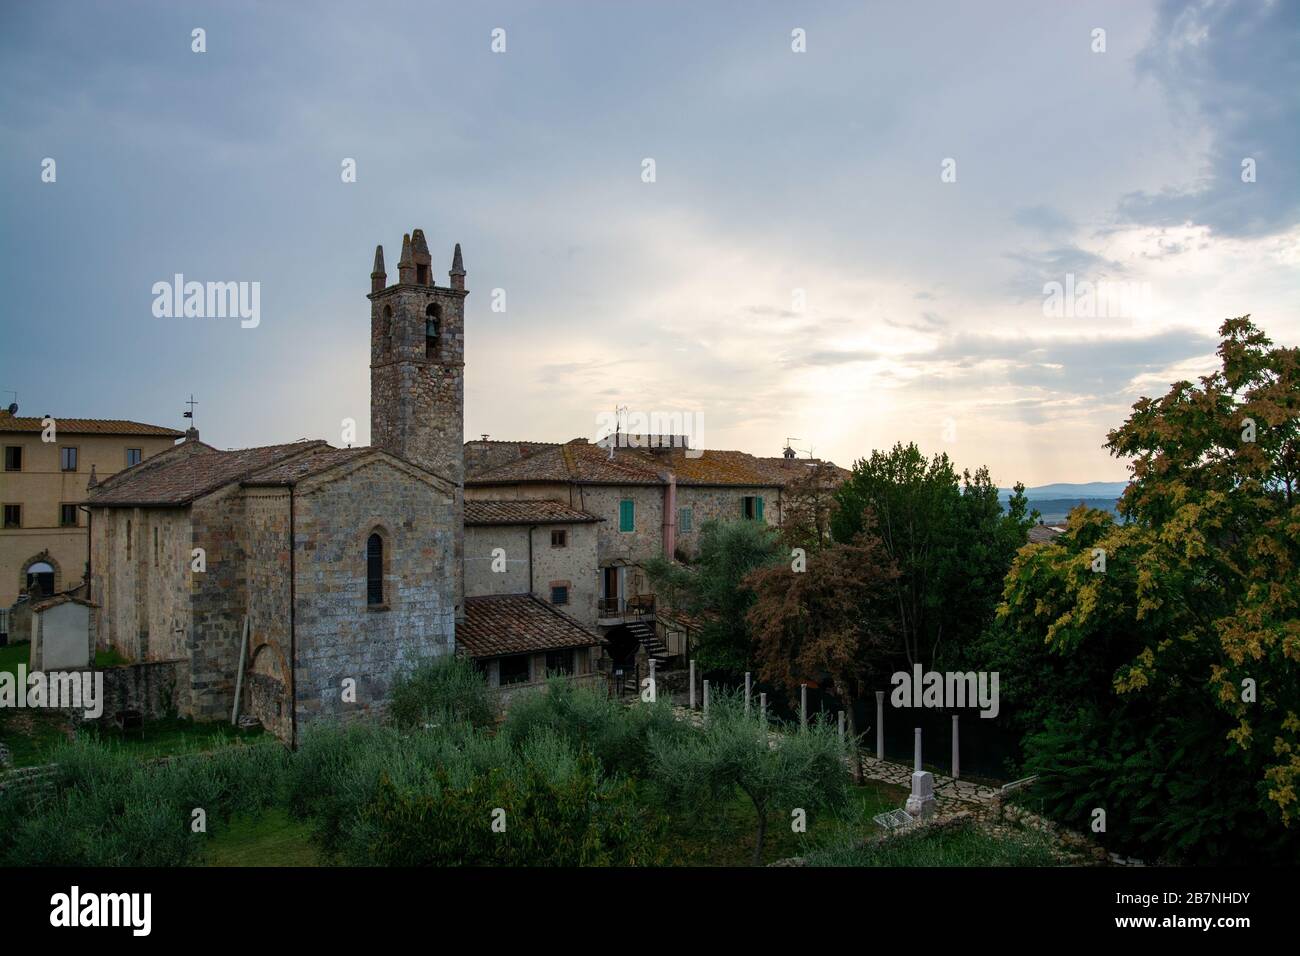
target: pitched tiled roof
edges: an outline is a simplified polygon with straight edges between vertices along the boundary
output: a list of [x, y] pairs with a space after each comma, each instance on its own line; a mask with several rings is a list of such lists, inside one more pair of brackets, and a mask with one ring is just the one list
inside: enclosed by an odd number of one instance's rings
[[571, 508], [558, 501], [529, 499], [513, 500], [465, 500], [465, 525], [498, 525], [595, 522], [603, 519], [583, 511]]
[[780, 459], [759, 458], [740, 451], [704, 450], [694, 454], [679, 447], [654, 450], [639, 448], [616, 448], [612, 457], [608, 448], [581, 440], [576, 440], [479, 473], [468, 480], [468, 484], [481, 485], [547, 482], [566, 483], [659, 485], [664, 483], [666, 474], [671, 470], [679, 485], [718, 485], [782, 487], [807, 472]]
[[470, 597], [465, 599], [465, 622], [456, 626], [456, 644], [472, 657], [483, 658], [596, 645], [603, 643], [602, 639], [565, 614], [531, 594]]
[[1031, 543], [1039, 543], [1050, 542], [1063, 533], [1063, 529], [1059, 527], [1042, 525], [1033, 525], [1028, 532], [1028, 541]]
[[227, 451], [220, 451], [198, 443], [190, 454], [174, 454], [168, 449], [168, 459], [156, 457], [151, 467], [142, 467], [138, 473], [129, 468], [91, 490], [86, 503], [92, 507], [147, 506], [175, 506], [184, 505], [229, 483], [242, 480], [292, 458], [330, 448], [326, 442], [318, 440]]
[[[58, 433], [73, 434], [135, 435], [180, 438], [186, 433], [177, 429], [125, 420], [79, 419], [51, 416], [55, 421]], [[43, 417], [13, 417], [6, 411], [0, 411], [0, 432], [43, 432]]]
[[377, 449], [368, 447], [336, 449], [322, 443], [324, 447], [317, 453], [303, 457], [281, 462], [258, 472], [243, 480], [245, 485], [291, 485], [322, 472], [339, 464], [354, 460]]
[[518, 441], [480, 440], [464, 442], [465, 475], [471, 476], [532, 455], [538, 452], [558, 447], [558, 443]]

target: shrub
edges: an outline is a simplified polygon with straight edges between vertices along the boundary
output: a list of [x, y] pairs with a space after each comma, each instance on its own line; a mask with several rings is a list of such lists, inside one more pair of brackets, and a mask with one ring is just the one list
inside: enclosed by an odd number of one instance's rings
[[388, 712], [389, 720], [396, 726], [410, 728], [453, 722], [464, 722], [481, 727], [491, 726], [495, 720], [495, 708], [487, 683], [469, 658], [453, 655], [446, 655], [435, 659], [423, 661], [396, 681], [390, 694]]
[[53, 789], [25, 799], [10, 796], [0, 808], [0, 815], [13, 823], [0, 841], [0, 863], [10, 866], [55, 865], [102, 866], [178, 866], [199, 862], [206, 835], [192, 831], [193, 810], [205, 810], [207, 834], [216, 832], [234, 812], [260, 810], [275, 800], [288, 756], [276, 743], [232, 747], [212, 756], [195, 756], [144, 764], [121, 750], [83, 739], [59, 746], [52, 755], [56, 768]]
[[588, 750], [606, 773], [641, 778], [649, 776], [651, 760], [649, 739], [654, 735], [666, 740], [686, 731], [685, 725], [675, 719], [671, 704], [662, 698], [654, 704], [639, 702], [627, 705], [589, 687], [578, 686], [562, 678], [552, 678], [545, 688], [516, 698], [501, 729], [501, 735], [518, 747], [537, 731], [550, 732], [567, 741], [573, 749]]
[[[368, 838], [361, 858], [345, 855], [345, 862], [403, 866], [454, 865], [549, 866], [633, 865], [658, 862], [654, 828], [638, 807], [633, 782], [605, 776], [590, 753], [573, 750], [565, 740], [546, 730], [529, 735], [516, 757], [469, 780], [459, 779], [454, 766], [438, 766], [429, 777], [402, 786], [383, 774], [374, 799], [362, 812], [361, 826]], [[361, 848], [353, 841], [348, 849]]]

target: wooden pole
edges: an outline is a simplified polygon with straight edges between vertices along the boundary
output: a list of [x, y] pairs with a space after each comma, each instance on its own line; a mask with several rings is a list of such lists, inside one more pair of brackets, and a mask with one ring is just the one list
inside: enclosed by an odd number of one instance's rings
[[695, 668], [695, 662], [692, 658], [689, 662], [689, 709], [694, 710], [696, 706], [696, 691]]
[[843, 746], [845, 738], [845, 713], [842, 709], [838, 714], [838, 734], [841, 747]]
[[760, 700], [760, 720], [766, 723], [766, 693], [761, 691], [759, 696]]
[[751, 690], [751, 672], [745, 672], [745, 685], [744, 708], [745, 717], [747, 718], [750, 712]]
[[703, 682], [703, 715], [707, 718], [709, 703], [709, 682], [706, 678]]
[[800, 693], [800, 715], [801, 729], [806, 729], [807, 723], [807, 688], [806, 684], [801, 684]]

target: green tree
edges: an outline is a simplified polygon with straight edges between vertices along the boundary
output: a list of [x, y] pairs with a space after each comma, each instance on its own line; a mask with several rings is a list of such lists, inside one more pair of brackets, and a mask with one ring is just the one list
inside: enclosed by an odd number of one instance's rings
[[753, 632], [760, 679], [784, 685], [792, 694], [803, 682], [828, 674], [835, 692], [846, 708], [855, 780], [860, 782], [862, 773], [854, 704], [860, 695], [861, 682], [873, 671], [882, 671], [890, 653], [892, 617], [880, 613], [884, 597], [898, 575], [871, 523], [849, 543], [832, 543], [808, 557], [806, 570], [799, 571], [780, 564], [753, 571], [746, 580], [757, 596], [747, 615]]
[[991, 621], [1006, 571], [1037, 515], [1029, 514], [1021, 485], [1017, 485], [1008, 510], [1004, 513], [986, 467], [959, 475], [945, 453], [926, 459], [915, 444], [896, 444], [888, 453], [877, 450], [855, 464], [851, 475], [835, 493], [839, 506], [832, 515], [831, 526], [836, 541], [847, 542], [864, 529], [864, 514], [873, 515], [886, 552], [899, 572], [888, 599], [897, 622], [896, 632], [907, 664], [937, 664], [943, 652], [959, 660], [967, 642], [973, 641]]
[[761, 865], [766, 832], [774, 818], [788, 820], [797, 808], [811, 816], [818, 811], [839, 809], [846, 803], [848, 780], [837, 730], [822, 720], [811, 720], [806, 730], [784, 733], [776, 723], [752, 714], [747, 717], [738, 695], [722, 691], [712, 700], [708, 717], [696, 732], [671, 739], [652, 737], [651, 749], [656, 774], [669, 798], [707, 813], [709, 808], [733, 800], [738, 792], [746, 796], [755, 810], [756, 839], [753, 863]]
[[705, 521], [701, 527], [699, 554], [691, 565], [682, 565], [660, 559], [646, 561], [645, 568], [658, 594], [665, 596], [672, 605], [700, 618], [702, 624], [697, 638], [696, 657], [706, 670], [716, 669], [738, 674], [750, 669], [751, 641], [746, 614], [755, 596], [743, 580], [754, 569], [782, 560], [786, 554], [775, 531], [764, 523], [753, 521]]
[[[1294, 819], [1300, 764], [1300, 505], [1298, 500], [1297, 424], [1300, 413], [1300, 361], [1294, 348], [1277, 348], [1244, 316], [1222, 324], [1219, 369], [1195, 383], [1177, 382], [1162, 399], [1141, 398], [1127, 421], [1108, 435], [1111, 454], [1131, 460], [1132, 481], [1120, 502], [1122, 525], [1100, 512], [1076, 509], [1061, 540], [1022, 549], [1006, 581], [1001, 617], [1011, 630], [1067, 659], [1067, 669], [1047, 672], [1077, 685], [1084, 674], [1095, 688], [1045, 720], [1041, 733], [1026, 739], [1027, 766], [1042, 768], [1063, 812], [1109, 794], [1134, 824], [1127, 836], [1179, 859], [1245, 859], [1296, 850], [1296, 834], [1282, 832]], [[1140, 811], [1154, 802], [1164, 811], [1149, 821]]]

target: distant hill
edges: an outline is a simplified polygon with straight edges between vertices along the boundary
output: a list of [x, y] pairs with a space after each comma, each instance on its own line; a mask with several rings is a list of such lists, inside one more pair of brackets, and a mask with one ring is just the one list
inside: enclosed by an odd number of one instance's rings
[[[1042, 521], [1047, 524], [1064, 523], [1069, 511], [1081, 504], [1093, 509], [1114, 511], [1117, 500], [1127, 485], [1127, 481], [1109, 482], [1098, 481], [1081, 483], [1058, 483], [1026, 488], [1025, 493], [1031, 509], [1039, 510]], [[1001, 500], [1005, 503], [1014, 489], [1000, 489]]]
[[[1030, 500], [1041, 499], [1085, 498], [1119, 498], [1128, 484], [1124, 481], [1096, 481], [1080, 483], [1057, 483], [1025, 488], [1025, 494]], [[1009, 498], [1014, 489], [1004, 488], [999, 490], [1004, 501]]]

